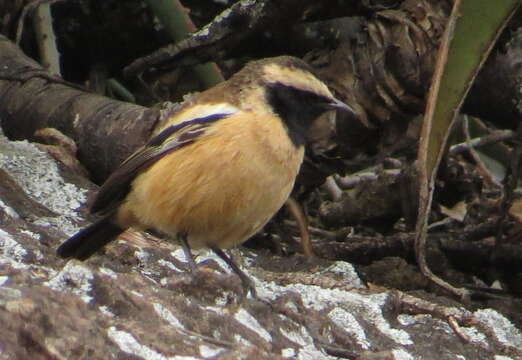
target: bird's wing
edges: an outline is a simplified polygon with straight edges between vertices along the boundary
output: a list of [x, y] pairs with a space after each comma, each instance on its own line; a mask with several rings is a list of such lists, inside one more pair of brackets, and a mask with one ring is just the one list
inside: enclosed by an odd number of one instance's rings
[[212, 123], [227, 117], [233, 113], [217, 113], [202, 117], [196, 118], [173, 125], [169, 126], [153, 137], [143, 146], [126, 159], [110, 176], [101, 187], [90, 209], [91, 213], [104, 212], [109, 212], [123, 200], [130, 190], [131, 183], [139, 173], [167, 154], [194, 142], [210, 127]]

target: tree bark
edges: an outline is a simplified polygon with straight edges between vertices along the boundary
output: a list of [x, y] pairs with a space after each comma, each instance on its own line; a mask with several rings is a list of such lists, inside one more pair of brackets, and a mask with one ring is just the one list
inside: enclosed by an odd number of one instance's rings
[[35, 131], [44, 128], [56, 128], [76, 141], [78, 148], [78, 157], [90, 170], [95, 180], [104, 179], [125, 158], [148, 138], [160, 118], [160, 111], [115, 100], [87, 92], [66, 84], [63, 80], [53, 78], [37, 63], [23, 54], [20, 49], [6, 38], [0, 35], [0, 100], [0, 120], [6, 135], [14, 139], [32, 139]]

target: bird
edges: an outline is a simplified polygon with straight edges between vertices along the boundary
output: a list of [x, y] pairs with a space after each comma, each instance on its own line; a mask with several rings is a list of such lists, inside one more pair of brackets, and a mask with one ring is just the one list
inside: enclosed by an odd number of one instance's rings
[[181, 242], [192, 270], [196, 266], [190, 249], [207, 247], [224, 260], [240, 278], [247, 292], [256, 295], [254, 284], [223, 250], [238, 246], [260, 230], [284, 204], [291, 192], [302, 162], [308, 129], [324, 112], [335, 110], [353, 112], [352, 108], [335, 97], [323, 81], [314, 75], [313, 69], [301, 59], [290, 56], [279, 56], [250, 62], [227, 80], [193, 96], [164, 121], [145, 144], [126, 159], [104, 182], [89, 210], [101, 217], [68, 239], [57, 248], [59, 257], [85, 260], [129, 228], [144, 230], [151, 229], [167, 235], [169, 240]]

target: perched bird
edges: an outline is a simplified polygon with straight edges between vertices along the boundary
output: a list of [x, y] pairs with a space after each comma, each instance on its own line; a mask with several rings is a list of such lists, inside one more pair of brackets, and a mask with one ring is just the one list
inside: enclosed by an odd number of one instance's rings
[[189, 248], [208, 247], [227, 262], [240, 277], [245, 286], [255, 296], [255, 290], [250, 280], [221, 249], [228, 248], [241, 244], [262, 228], [287, 200], [302, 162], [307, 130], [322, 113], [336, 109], [352, 111], [350, 107], [335, 98], [324, 83], [314, 76], [312, 70], [305, 62], [293, 57], [283, 56], [251, 62], [228, 80], [197, 95], [172, 114], [149, 141], [121, 164], [101, 187], [90, 212], [104, 214], [99, 220], [68, 239], [57, 250], [58, 255], [65, 258], [85, 259], [114, 239], [127, 228], [154, 229], [182, 242], [191, 266], [195, 266]]

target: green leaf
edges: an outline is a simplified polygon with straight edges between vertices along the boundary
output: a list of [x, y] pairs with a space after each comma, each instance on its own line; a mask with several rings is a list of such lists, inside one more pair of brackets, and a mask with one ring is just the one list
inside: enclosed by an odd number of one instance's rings
[[428, 215], [430, 210], [435, 178], [439, 164], [448, 140], [449, 131], [469, 89], [502, 29], [520, 4], [520, 0], [455, 0], [453, 10], [440, 46], [437, 62], [428, 98], [426, 112], [420, 139], [417, 164], [419, 176], [419, 209], [415, 247], [417, 259], [422, 272], [440, 286], [463, 298], [469, 295], [465, 289], [457, 289], [434, 275], [427, 266], [425, 255], [425, 247]]

